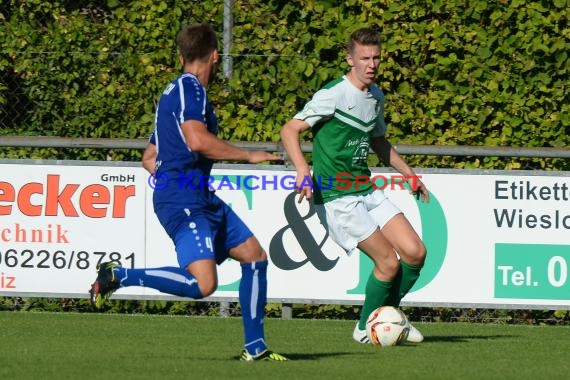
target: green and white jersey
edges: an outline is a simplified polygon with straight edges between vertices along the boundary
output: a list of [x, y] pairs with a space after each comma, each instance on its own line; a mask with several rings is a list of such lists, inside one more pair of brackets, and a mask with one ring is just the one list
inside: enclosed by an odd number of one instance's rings
[[304, 120], [312, 127], [313, 135], [313, 174], [315, 203], [320, 204], [345, 195], [367, 194], [374, 190], [371, 183], [355, 185], [355, 178], [362, 176], [370, 177], [371, 173], [367, 163], [371, 137], [382, 136], [386, 133], [386, 126], [384, 118], [384, 95], [381, 89], [374, 85], [369, 86], [369, 92], [363, 92], [352, 84], [347, 77], [343, 76], [331, 82], [314, 94], [314, 96], [294, 118]]

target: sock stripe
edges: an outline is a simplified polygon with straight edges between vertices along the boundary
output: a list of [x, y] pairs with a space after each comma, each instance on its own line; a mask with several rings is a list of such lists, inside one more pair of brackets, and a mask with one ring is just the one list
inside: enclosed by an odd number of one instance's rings
[[254, 320], [257, 316], [257, 306], [259, 294], [259, 278], [258, 274], [260, 270], [256, 269], [253, 274], [253, 279], [252, 290], [250, 306], [251, 316]]
[[186, 277], [180, 274], [175, 273], [167, 271], [159, 270], [146, 270], [145, 273], [146, 275], [153, 276], [170, 280], [190, 285], [191, 285], [198, 282], [197, 281], [194, 277], [190, 280]]
[[242, 276], [239, 288], [239, 299], [242, 310], [242, 320], [244, 328], [244, 342], [247, 352], [254, 356], [262, 352], [267, 348], [264, 339], [264, 309], [266, 302], [267, 281], [266, 276], [267, 261], [251, 262], [241, 263], [242, 271]]
[[251, 342], [247, 342], [244, 346], [247, 347], [257, 343], [263, 343], [265, 345], [264, 339], [262, 338], [258, 338], [260, 339], [257, 339]]

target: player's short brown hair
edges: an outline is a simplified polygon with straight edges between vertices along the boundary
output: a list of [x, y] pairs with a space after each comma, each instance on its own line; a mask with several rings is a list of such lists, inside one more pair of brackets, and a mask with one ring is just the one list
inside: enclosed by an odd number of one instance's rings
[[347, 48], [349, 53], [353, 52], [356, 45], [362, 45], [367, 46], [374, 45], [379, 46], [380, 42], [380, 34], [377, 29], [369, 28], [361, 28], [354, 31], [351, 35], [348, 42]]
[[192, 62], [196, 60], [206, 60], [212, 52], [218, 48], [217, 36], [214, 30], [207, 24], [198, 24], [200, 25], [185, 26], [178, 34], [176, 38], [176, 44], [180, 53], [186, 62]]

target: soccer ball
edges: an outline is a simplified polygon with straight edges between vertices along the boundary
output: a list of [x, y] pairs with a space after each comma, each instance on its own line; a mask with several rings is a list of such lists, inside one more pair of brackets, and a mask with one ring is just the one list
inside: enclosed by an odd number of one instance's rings
[[369, 316], [366, 323], [366, 333], [373, 344], [377, 346], [395, 346], [400, 344], [406, 340], [409, 332], [409, 328], [407, 319], [403, 312], [399, 309], [391, 306], [381, 306], [373, 311]]

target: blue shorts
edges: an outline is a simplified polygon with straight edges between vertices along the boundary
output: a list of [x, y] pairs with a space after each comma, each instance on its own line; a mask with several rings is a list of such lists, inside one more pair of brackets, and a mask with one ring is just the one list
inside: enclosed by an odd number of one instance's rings
[[165, 208], [155, 209], [157, 217], [174, 243], [178, 261], [181, 268], [185, 268], [188, 264], [201, 259], [208, 259], [215, 260], [218, 265], [228, 258], [230, 249], [240, 245], [253, 235], [251, 231], [233, 210], [223, 201], [213, 193], [208, 196], [205, 202], [193, 202], [186, 207], [182, 205], [178, 208]]

